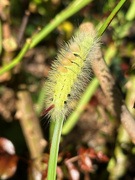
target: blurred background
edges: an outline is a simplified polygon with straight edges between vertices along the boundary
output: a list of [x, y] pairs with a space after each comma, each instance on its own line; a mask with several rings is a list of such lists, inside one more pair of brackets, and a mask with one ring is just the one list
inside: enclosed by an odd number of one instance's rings
[[[45, 96], [44, 87], [52, 62], [56, 57], [62, 43], [69, 40], [76, 31], [81, 23], [85, 21], [92, 22], [97, 31], [115, 7], [118, 2], [117, 0], [96, 0], [89, 3], [77, 13], [63, 22], [33, 48], [28, 51], [20, 62], [13, 68], [0, 76], [0, 171], [0, 179], [23, 180], [32, 180], [45, 179], [49, 153], [49, 136], [50, 120], [45, 117], [40, 118], [40, 114], [44, 111], [44, 102]], [[118, 179], [131, 180], [135, 179], [135, 149], [128, 136], [122, 128], [120, 123], [109, 113], [108, 108], [109, 104], [102, 91], [100, 85], [85, 108], [76, 125], [71, 132], [62, 137], [60, 148], [60, 153], [58, 162], [57, 179], [83, 179], [88, 180], [105, 179]], [[12, 62], [22, 48], [27, 38], [35, 37], [39, 31], [53, 21], [54, 17], [67, 7], [73, 2], [69, 0], [0, 0], [0, 68]], [[122, 91], [123, 97], [131, 113], [135, 116], [135, 10], [135, 0], [127, 1], [114, 19], [101, 38], [101, 47], [106, 60], [110, 62], [110, 68], [113, 75]], [[33, 164], [39, 169], [35, 170]], [[67, 159], [71, 161], [65, 163]], [[74, 170], [74, 175], [70, 172]], [[41, 154], [40, 160], [37, 160]], [[75, 173], [79, 174], [76, 177]]]

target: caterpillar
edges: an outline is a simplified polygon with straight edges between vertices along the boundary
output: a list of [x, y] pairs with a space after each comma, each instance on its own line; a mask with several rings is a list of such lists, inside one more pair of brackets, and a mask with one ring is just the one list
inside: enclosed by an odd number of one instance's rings
[[68, 113], [72, 110], [71, 105], [74, 99], [79, 98], [81, 92], [83, 92], [88, 82], [90, 81], [91, 77], [92, 70], [91, 68], [91, 64], [96, 57], [96, 54], [94, 53], [96, 48], [99, 48], [100, 42], [99, 44], [99, 40], [96, 36], [96, 33], [92, 32], [92, 27], [91, 23], [82, 23], [84, 24], [80, 25], [79, 29], [76, 35], [74, 36], [62, 47], [52, 65], [51, 69], [49, 73], [48, 79], [45, 85], [46, 97], [45, 102], [45, 106], [47, 110], [43, 112], [43, 116], [46, 112], [51, 118], [51, 119], [55, 120], [59, 119], [59, 117], [65, 118]]

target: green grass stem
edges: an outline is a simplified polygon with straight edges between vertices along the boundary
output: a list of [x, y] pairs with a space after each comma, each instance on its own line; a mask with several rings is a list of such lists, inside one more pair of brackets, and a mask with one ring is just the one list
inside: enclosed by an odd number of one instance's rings
[[[21, 60], [27, 51], [29, 49], [34, 47], [35, 46], [41, 41], [52, 31], [60, 24], [65, 20], [77, 12], [81, 9], [86, 5], [92, 1], [93, 0], [74, 0], [68, 7], [57, 15], [56, 16], [51, 22], [47, 25], [38, 33], [33, 38], [32, 36], [32, 41], [30, 45], [31, 46], [26, 46], [28, 45], [27, 42], [26, 42], [19, 55], [12, 60], [12, 62], [4, 67], [2, 67], [0, 71], [0, 75], [1, 75], [5, 72], [11, 69], [12, 68]], [[22, 55], [20, 60], [20, 54], [23, 55], [23, 56]], [[24, 50], [25, 48], [25, 52], [24, 54]]]
[[102, 37], [101, 36], [107, 28], [113, 19], [121, 8], [126, 1], [127, 0], [121, 0], [117, 5], [109, 16], [105, 21], [103, 25], [101, 27], [98, 32], [98, 37]]
[[32, 48], [36, 45], [42, 40], [54, 29], [65, 20], [77, 12], [81, 9], [86, 5], [92, 1], [93, 0], [74, 0], [68, 7], [57, 15], [56, 16], [49, 24], [42, 29], [42, 31], [41, 31], [34, 37], [32, 42], [30, 48]]
[[1, 75], [5, 72], [9, 70], [19, 63], [22, 59], [29, 48], [31, 41], [32, 40], [28, 39], [27, 40], [24, 46], [17, 56], [10, 62], [12, 63], [8, 63], [10, 64], [4, 66], [0, 71], [0, 75]]
[[56, 174], [57, 162], [59, 147], [60, 140], [62, 128], [64, 119], [61, 117], [55, 121], [55, 123], [53, 135], [51, 145], [50, 155], [49, 162], [48, 171], [47, 180], [56, 180]]

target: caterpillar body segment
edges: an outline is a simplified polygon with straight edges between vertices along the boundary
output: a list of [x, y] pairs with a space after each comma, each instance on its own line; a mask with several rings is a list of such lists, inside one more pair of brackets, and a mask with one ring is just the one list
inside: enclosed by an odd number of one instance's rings
[[63, 47], [60, 51], [56, 59], [53, 64], [46, 83], [46, 96], [45, 105], [46, 109], [53, 106], [55, 108], [50, 108], [52, 109], [46, 113], [52, 118], [50, 119], [56, 120], [60, 118], [58, 117], [62, 117], [65, 118], [65, 115], [71, 110], [70, 105], [73, 100], [79, 97], [81, 91], [82, 92], [83, 91], [87, 83], [90, 79], [90, 76], [92, 72], [91, 67], [91, 63], [94, 58], [95, 54], [94, 55], [95, 48], [99, 48], [99, 41], [94, 33], [92, 35], [90, 32], [91, 30], [90, 23], [84, 23], [84, 24], [80, 26], [79, 30], [76, 36], [75, 36], [70, 40]]

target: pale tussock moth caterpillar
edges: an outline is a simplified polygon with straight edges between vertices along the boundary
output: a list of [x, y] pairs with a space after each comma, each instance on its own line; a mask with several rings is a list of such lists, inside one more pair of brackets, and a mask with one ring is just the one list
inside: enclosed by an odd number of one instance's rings
[[[96, 36], [96, 33], [92, 32], [92, 28], [90, 23], [83, 23], [79, 28], [79, 30], [76, 35], [71, 38], [63, 47], [59, 52], [57, 57], [54, 61], [49, 74], [48, 79], [45, 85], [46, 89], [46, 94], [45, 107], [51, 111], [47, 111], [47, 114], [52, 117], [50, 118], [54, 120], [60, 119], [58, 118], [61, 117], [65, 118], [65, 115], [71, 110], [70, 105], [73, 100], [79, 97], [81, 91], [82, 92], [86, 86], [87, 82], [90, 81], [91, 73], [92, 72], [91, 67], [92, 60], [96, 58], [96, 54], [94, 53], [97, 48], [99, 48], [100, 42], [99, 44], [99, 40]], [[54, 108], [49, 108], [52, 107]]]

